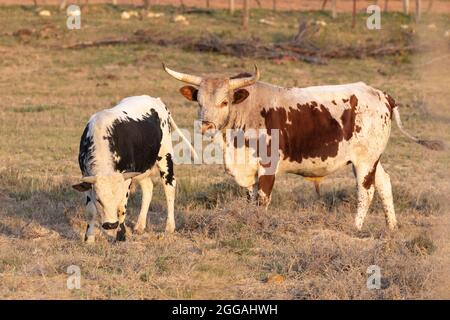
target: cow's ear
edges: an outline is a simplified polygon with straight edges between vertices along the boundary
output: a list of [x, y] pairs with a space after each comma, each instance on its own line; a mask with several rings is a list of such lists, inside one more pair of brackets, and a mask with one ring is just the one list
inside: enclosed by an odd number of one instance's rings
[[73, 185], [72, 186], [74, 189], [80, 192], [84, 192], [90, 190], [93, 184], [85, 182], [81, 182], [81, 183]]
[[179, 91], [184, 97], [191, 101], [197, 101], [197, 97], [198, 89], [192, 86], [183, 86]]
[[238, 104], [245, 100], [249, 95], [249, 92], [245, 89], [239, 89], [235, 91], [234, 90], [233, 104]]

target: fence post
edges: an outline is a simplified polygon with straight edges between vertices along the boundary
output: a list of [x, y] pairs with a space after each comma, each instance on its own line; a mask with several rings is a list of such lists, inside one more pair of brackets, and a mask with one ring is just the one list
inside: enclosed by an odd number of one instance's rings
[[352, 28], [355, 28], [356, 22], [356, 0], [353, 0], [352, 16]]
[[421, 17], [421, 0], [416, 0], [416, 22], [420, 21]]
[[233, 0], [229, 0], [229, 10], [231, 15], [233, 15], [235, 10], [235, 1]]
[[62, 11], [63, 10], [66, 8], [66, 0], [61, 0], [60, 3], [59, 9]]
[[332, 0], [332, 17], [334, 20], [337, 16], [337, 11], [336, 6], [337, 0]]
[[433, 4], [433, 0], [429, 0], [428, 7], [426, 11], [426, 13], [429, 13], [431, 11]]
[[403, 11], [405, 15], [408, 15], [409, 13], [410, 5], [409, 0], [403, 0]]
[[249, 0], [244, 0], [243, 3], [242, 21], [242, 25], [244, 29], [245, 30], [249, 29], [248, 28], [249, 20]]

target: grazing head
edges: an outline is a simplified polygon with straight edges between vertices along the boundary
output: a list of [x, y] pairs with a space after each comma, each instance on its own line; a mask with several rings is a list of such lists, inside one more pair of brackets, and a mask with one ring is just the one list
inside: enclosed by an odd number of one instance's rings
[[125, 208], [123, 207], [128, 190], [129, 184], [125, 183], [128, 180], [140, 174], [138, 172], [122, 173], [117, 172], [110, 175], [87, 176], [82, 178], [81, 183], [71, 186], [76, 190], [82, 192], [93, 190], [95, 197], [92, 201], [95, 201], [95, 205], [102, 227], [106, 231], [115, 231], [119, 225], [119, 216], [125, 212]]
[[244, 88], [253, 84], [259, 80], [260, 74], [258, 69], [255, 64], [255, 75], [246, 74], [231, 78], [225, 77], [221, 78], [203, 77], [182, 73], [169, 69], [163, 64], [165, 71], [170, 75], [179, 80], [190, 84], [179, 89], [180, 93], [186, 98], [191, 101], [197, 101], [199, 105], [199, 119], [202, 124], [202, 134], [209, 130], [213, 131], [222, 129], [227, 123], [231, 104], [238, 104], [242, 102], [249, 96], [249, 92]]

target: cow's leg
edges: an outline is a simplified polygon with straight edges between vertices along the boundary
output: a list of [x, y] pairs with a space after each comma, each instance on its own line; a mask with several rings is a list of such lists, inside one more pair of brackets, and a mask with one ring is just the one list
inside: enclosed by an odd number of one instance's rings
[[166, 198], [167, 206], [167, 213], [166, 232], [173, 233], [175, 230], [174, 207], [176, 182], [173, 170], [172, 152], [168, 152], [166, 153], [160, 153], [157, 164], [160, 171], [160, 175], [163, 181], [164, 190]]
[[134, 232], [139, 234], [143, 233], [146, 227], [147, 216], [149, 208], [152, 198], [153, 189], [153, 185], [152, 181], [150, 177], [146, 177], [138, 181], [141, 188], [142, 194], [141, 207], [137, 222], [134, 227]]
[[[120, 221], [121, 219], [119, 218], [119, 226], [118, 230], [116, 234], [116, 241], [125, 241], [126, 239], [126, 228], [125, 223], [123, 218], [123, 221]], [[126, 214], [122, 215], [125, 216], [125, 215]]]
[[316, 180], [313, 181], [316, 193], [318, 198], [320, 199], [321, 196], [320, 191], [320, 182]]
[[254, 203], [257, 199], [258, 193], [258, 183], [256, 183], [249, 187], [247, 187], [247, 198], [250, 203]]
[[258, 168], [258, 198], [257, 205], [263, 206], [267, 209], [269, 205], [271, 200], [272, 190], [274, 185], [275, 179], [275, 175], [278, 169], [278, 161], [271, 160], [270, 165], [264, 165], [260, 164]]
[[397, 222], [395, 214], [393, 199], [392, 192], [390, 177], [385, 171], [380, 162], [376, 169], [375, 182], [375, 186], [378, 193], [382, 201], [388, 226], [392, 231], [397, 227]]
[[95, 240], [95, 228], [97, 212], [94, 202], [95, 201], [91, 192], [90, 191], [85, 193], [86, 195], [86, 211], [88, 222], [84, 239], [85, 242], [90, 243], [94, 242]]
[[128, 200], [130, 195], [131, 179], [129, 180], [124, 182], [127, 189], [127, 190], [126, 194], [125, 194], [119, 209], [118, 215], [119, 227], [118, 231], [116, 235], [116, 241], [125, 241], [126, 239], [126, 226], [125, 222], [127, 206]]
[[355, 165], [356, 178], [357, 182], [358, 201], [357, 208], [357, 212], [355, 220], [355, 225], [358, 230], [361, 230], [364, 222], [365, 217], [367, 213], [373, 198], [375, 188], [374, 184], [376, 167], [378, 162], [378, 161], [369, 165], [365, 164], [359, 164]]
[[271, 199], [272, 190], [274, 185], [275, 180], [275, 176], [274, 174], [272, 175], [262, 175], [258, 177], [258, 202], [257, 200], [258, 205], [267, 207], [269, 206]]

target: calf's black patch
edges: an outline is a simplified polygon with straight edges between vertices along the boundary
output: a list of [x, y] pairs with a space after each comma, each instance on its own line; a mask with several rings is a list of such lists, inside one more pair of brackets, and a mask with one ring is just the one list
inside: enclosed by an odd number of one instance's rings
[[84, 239], [84, 241], [87, 241], [88, 239], [87, 233], [89, 228], [89, 223], [86, 228]]
[[106, 230], [112, 230], [117, 229], [118, 225], [119, 227], [119, 223], [118, 221], [113, 223], [109, 222], [106, 222], [102, 224], [102, 228]]
[[92, 136], [88, 136], [89, 126], [89, 122], [85, 128], [82, 135], [80, 140], [79, 153], [78, 162], [79, 160], [79, 166], [81, 171], [84, 176], [89, 175], [90, 168], [94, 165], [93, 154], [94, 149], [93, 138]]
[[114, 161], [115, 170], [121, 172], [143, 172], [151, 168], [155, 164], [161, 146], [162, 132], [160, 124], [160, 120], [156, 111], [152, 108], [149, 113], [144, 114], [141, 119], [135, 120], [129, 117], [125, 119], [119, 119], [115, 120], [109, 129], [107, 138], [109, 142], [109, 147], [111, 154], [119, 157], [119, 159]]
[[169, 152], [167, 155], [166, 153], [167, 168], [168, 172], [166, 174], [166, 183], [172, 185], [174, 179], [174, 175], [173, 164], [172, 156]]
[[[166, 185], [173, 185], [174, 178], [173, 163], [172, 156], [169, 152], [165, 155], [166, 161], [166, 167], [164, 168], [160, 167], [160, 175], [161, 177], [164, 181]], [[158, 157], [158, 161], [159, 161], [163, 158]]]

